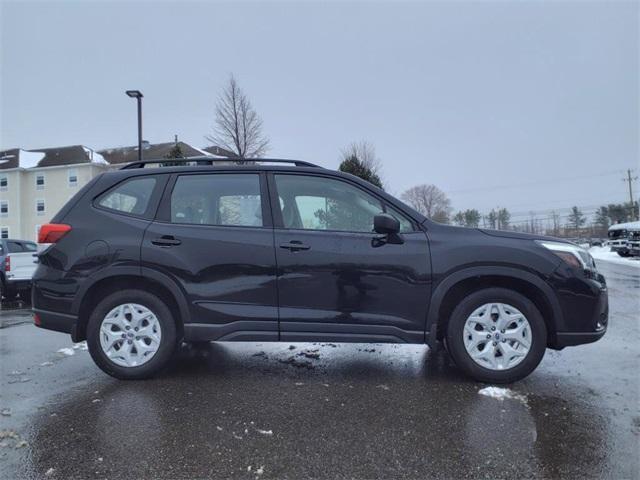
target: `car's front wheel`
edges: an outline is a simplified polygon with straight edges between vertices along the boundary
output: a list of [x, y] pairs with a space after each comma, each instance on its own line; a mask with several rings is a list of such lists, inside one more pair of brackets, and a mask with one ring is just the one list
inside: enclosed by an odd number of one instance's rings
[[156, 296], [148, 292], [140, 290], [130, 290], [113, 293], [102, 300], [96, 307], [90, 316], [87, 328], [87, 342], [91, 356], [97, 365], [106, 373], [119, 379], [141, 379], [151, 377], [164, 367], [172, 355], [176, 347], [176, 324], [169, 308]]
[[538, 309], [529, 299], [517, 292], [501, 288], [488, 288], [474, 293], [463, 299], [454, 310], [447, 326], [446, 339], [449, 352], [457, 365], [466, 373], [477, 380], [495, 383], [508, 383], [522, 379], [534, 370], [542, 359], [546, 348], [547, 334], [545, 323]]

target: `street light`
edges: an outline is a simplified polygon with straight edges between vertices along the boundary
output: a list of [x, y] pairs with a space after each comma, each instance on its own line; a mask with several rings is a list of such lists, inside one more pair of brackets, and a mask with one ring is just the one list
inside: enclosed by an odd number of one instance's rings
[[142, 108], [141, 104], [143, 95], [139, 90], [128, 90], [125, 92], [129, 97], [137, 99], [137, 104], [138, 126], [138, 160], [142, 162]]

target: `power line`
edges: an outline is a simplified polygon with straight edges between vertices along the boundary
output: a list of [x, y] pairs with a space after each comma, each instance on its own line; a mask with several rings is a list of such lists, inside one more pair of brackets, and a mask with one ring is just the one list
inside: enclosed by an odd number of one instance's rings
[[611, 170], [596, 174], [580, 176], [566, 177], [549, 180], [519, 183], [519, 184], [512, 183], [499, 185], [478, 187], [466, 189], [452, 190], [448, 190], [444, 193], [451, 194], [470, 193], [482, 191], [515, 188], [519, 188], [529, 186], [546, 185], [556, 183], [561, 183], [579, 180], [597, 178], [604, 176], [616, 175], [620, 175], [620, 170]]

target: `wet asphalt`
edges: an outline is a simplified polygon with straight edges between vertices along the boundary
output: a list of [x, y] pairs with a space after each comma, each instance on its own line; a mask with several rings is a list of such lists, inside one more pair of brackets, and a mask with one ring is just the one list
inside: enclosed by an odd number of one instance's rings
[[548, 350], [540, 367], [526, 379], [507, 387], [515, 398], [497, 399], [477, 393], [486, 386], [462, 377], [444, 351], [433, 353], [426, 347], [412, 345], [215, 343], [203, 348], [183, 347], [171, 369], [155, 380], [125, 383], [106, 376], [94, 365], [83, 344], [74, 346], [67, 336], [34, 328], [23, 313], [2, 312], [0, 335], [0, 478], [265, 478], [618, 478], [640, 477], [640, 269], [599, 262], [599, 266], [610, 284], [610, 331], [600, 342], [557, 352]]

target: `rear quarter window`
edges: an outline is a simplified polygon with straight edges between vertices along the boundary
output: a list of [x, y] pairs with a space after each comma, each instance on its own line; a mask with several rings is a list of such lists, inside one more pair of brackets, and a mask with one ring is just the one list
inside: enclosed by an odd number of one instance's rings
[[17, 253], [24, 252], [23, 244], [20, 242], [10, 241], [6, 242], [8, 253]]
[[106, 209], [126, 214], [137, 216], [146, 216], [149, 208], [152, 195], [156, 186], [157, 180], [155, 177], [145, 176], [130, 179], [120, 183], [101, 195], [97, 201], [97, 206]]

